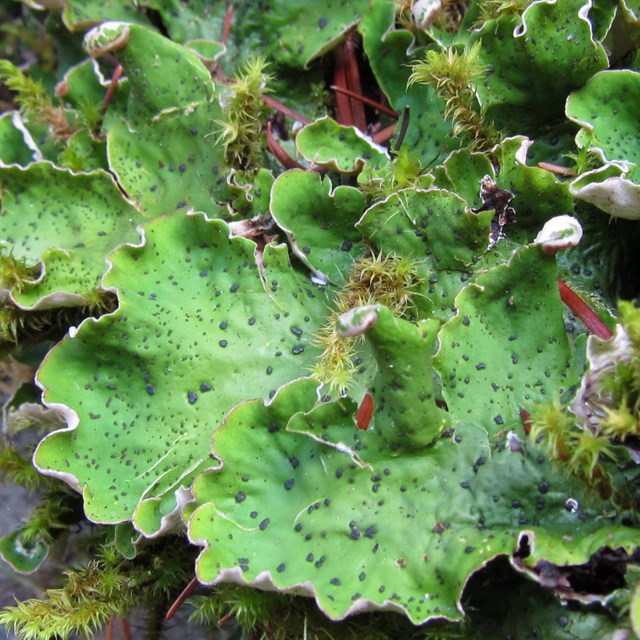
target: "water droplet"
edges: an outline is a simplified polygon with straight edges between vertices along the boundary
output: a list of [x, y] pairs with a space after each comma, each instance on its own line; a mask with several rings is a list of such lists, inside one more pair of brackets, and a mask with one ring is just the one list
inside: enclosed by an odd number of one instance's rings
[[246, 499], [246, 495], [245, 492], [241, 491], [240, 491], [236, 494], [235, 499], [236, 503], [240, 503], [244, 501]]
[[280, 573], [284, 572], [286, 568], [286, 567], [285, 563], [282, 563], [277, 566], [277, 571]]
[[284, 486], [285, 490], [289, 491], [290, 490], [291, 490], [294, 484], [294, 479], [289, 479], [285, 481]]
[[270, 520], [269, 518], [265, 518], [260, 522], [259, 527], [260, 530], [263, 531], [267, 528], [270, 522]]
[[304, 352], [304, 347], [300, 345], [297, 345], [292, 348], [292, 352], [294, 355], [298, 355]]

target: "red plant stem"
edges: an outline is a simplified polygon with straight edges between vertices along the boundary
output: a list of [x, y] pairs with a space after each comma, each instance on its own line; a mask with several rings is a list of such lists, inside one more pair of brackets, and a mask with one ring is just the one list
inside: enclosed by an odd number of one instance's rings
[[232, 4], [229, 4], [226, 11], [224, 20], [222, 38], [222, 43], [226, 44], [227, 41], [230, 34], [232, 23], [234, 8]]
[[[336, 119], [339, 124], [346, 126], [354, 126], [354, 121], [351, 106], [351, 99], [347, 96], [341, 93], [337, 93], [336, 98]], [[347, 80], [345, 54], [343, 47], [337, 47], [335, 54], [334, 85], [341, 87], [347, 88]]]
[[120, 622], [120, 628], [123, 640], [132, 640], [133, 636], [132, 635], [130, 626], [128, 621], [126, 617], [121, 617]]
[[330, 89], [344, 94], [376, 109], [396, 119], [399, 119], [399, 114], [389, 107], [346, 88], [331, 84]]
[[236, 617], [236, 613], [235, 612], [231, 612], [221, 617], [217, 622], [217, 626], [221, 626], [232, 620]]
[[194, 590], [198, 584], [198, 580], [195, 576], [186, 586], [176, 599], [169, 609], [165, 617], [165, 622], [168, 622], [175, 614], [189, 596]]
[[557, 165], [545, 162], [538, 162], [538, 167], [546, 170], [550, 172], [565, 176], [576, 176], [577, 174], [571, 169]]
[[395, 131], [396, 125], [394, 124], [374, 134], [372, 138], [374, 142], [378, 144], [382, 144], [389, 140], [393, 135]]
[[267, 144], [270, 151], [283, 166], [288, 169], [292, 169], [297, 168], [302, 169], [303, 167], [284, 150], [275, 139], [272, 133], [271, 121], [267, 121], [267, 127], [266, 132]]
[[528, 436], [531, 430], [531, 420], [530, 415], [524, 408], [520, 408], [519, 412], [520, 414], [521, 420], [523, 424], [525, 434]]
[[104, 116], [109, 105], [112, 99], [119, 81], [123, 74], [123, 68], [121, 64], [117, 64], [108, 87], [100, 110], [100, 115]]
[[108, 640], [113, 640], [113, 628], [115, 620], [116, 614], [112, 614], [107, 624], [105, 631], [105, 639]]
[[613, 334], [609, 328], [596, 314], [582, 298], [581, 298], [563, 281], [558, 278], [558, 285], [561, 299], [585, 325], [591, 333], [601, 339], [606, 340], [610, 339]]
[[293, 119], [298, 121], [305, 125], [310, 124], [311, 121], [307, 119], [303, 116], [287, 107], [278, 101], [266, 95], [262, 95], [261, 97], [265, 104], [290, 117]]
[[[359, 95], [362, 95], [362, 90], [356, 56], [356, 45], [354, 35], [350, 34], [343, 46], [345, 50], [346, 74], [346, 88]], [[367, 125], [364, 106], [360, 101], [350, 98], [351, 108], [354, 124], [360, 131], [365, 132]]]

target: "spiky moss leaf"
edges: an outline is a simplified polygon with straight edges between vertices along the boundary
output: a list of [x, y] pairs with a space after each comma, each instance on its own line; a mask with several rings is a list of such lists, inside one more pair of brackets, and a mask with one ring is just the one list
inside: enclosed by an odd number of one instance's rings
[[137, 525], [149, 536], [163, 526], [160, 520], [176, 506], [173, 493], [181, 485], [189, 486], [194, 471], [214, 464], [208, 459], [210, 434], [235, 405], [250, 398], [270, 396], [281, 385], [309, 371], [317, 351], [307, 339], [327, 310], [325, 293], [291, 270], [285, 246], [267, 247], [264, 253], [266, 289], [263, 285], [254, 257], [255, 243], [242, 237], [229, 238], [229, 229], [223, 221], [179, 213], [144, 226], [145, 244], [140, 247], [123, 246], [111, 255], [112, 268], [104, 279], [104, 286], [117, 290], [120, 305], [115, 313], [82, 323], [74, 337], [67, 337], [49, 353], [37, 376], [46, 403], [66, 410], [68, 428], [51, 434], [39, 445], [34, 460], [41, 471], [64, 479], [84, 492], [86, 516], [97, 522], [112, 523], [129, 520], [141, 499], [151, 501]]
[[573, 200], [569, 192], [568, 184], [562, 182], [552, 173], [538, 167], [527, 166], [527, 153], [532, 142], [524, 136], [514, 136], [503, 141], [492, 150], [500, 168], [497, 179], [498, 186], [515, 194], [511, 204], [516, 211], [517, 222], [508, 226], [505, 230], [508, 237], [521, 243], [531, 242], [543, 226], [545, 222], [554, 216], [571, 213], [573, 209]]
[[50, 550], [50, 546], [40, 539], [26, 544], [21, 538], [21, 531], [19, 530], [0, 538], [0, 557], [11, 566], [14, 571], [24, 574], [29, 574], [37, 571], [47, 558]]
[[364, 198], [359, 190], [348, 186], [339, 186], [333, 189], [329, 178], [321, 178], [317, 173], [293, 170], [281, 174], [276, 180], [272, 188], [270, 205], [271, 213], [277, 225], [286, 232], [294, 252], [319, 277], [337, 283], [343, 283], [351, 265], [361, 252], [361, 235], [354, 227], [365, 207]]
[[398, 113], [402, 113], [407, 104], [410, 108], [410, 120], [404, 141], [413, 156], [418, 158], [423, 165], [433, 161], [436, 157], [445, 155], [452, 150], [460, 147], [461, 142], [451, 136], [451, 123], [443, 119], [444, 103], [436, 94], [435, 89], [416, 83], [407, 88], [408, 79], [411, 73], [411, 63], [417, 59], [410, 54], [414, 44], [414, 36], [407, 30], [394, 28], [396, 6], [384, 0], [372, 0], [369, 9], [358, 28], [363, 37], [363, 46], [376, 80], [388, 98], [391, 105]]
[[[154, 216], [190, 208], [219, 214], [215, 202], [223, 199], [226, 169], [223, 146], [217, 142], [218, 132], [216, 123], [224, 118], [216, 97], [216, 90], [209, 72], [194, 52], [140, 26], [128, 25], [130, 35], [125, 47], [116, 52], [129, 80], [129, 93], [126, 113], [110, 110], [105, 120], [109, 165], [124, 189], [146, 215]], [[85, 44], [96, 37], [102, 27], [98, 27], [86, 35]]]
[[149, 21], [142, 5], [135, 4], [118, 0], [106, 0], [99, 2], [92, 0], [69, 0], [64, 2], [64, 9], [62, 13], [62, 18], [65, 26], [71, 31], [85, 31], [95, 25], [108, 20], [112, 20], [149, 25]]
[[465, 284], [469, 277], [468, 272], [475, 269], [474, 262], [485, 252], [489, 239], [490, 226], [493, 212], [472, 213], [460, 197], [449, 191], [438, 189], [419, 190], [407, 189], [398, 192], [367, 210], [357, 225], [363, 236], [371, 241], [382, 253], [410, 257], [420, 263], [419, 274], [426, 281], [414, 298], [414, 303], [425, 313], [434, 313], [437, 318], [445, 320], [450, 317], [454, 297]]
[[469, 45], [481, 40], [482, 46], [478, 61], [492, 70], [477, 88], [478, 96], [488, 120], [493, 122], [497, 128], [511, 134], [524, 134], [534, 137], [534, 133], [552, 122], [563, 118], [564, 101], [571, 91], [585, 84], [592, 75], [608, 66], [606, 53], [602, 45], [593, 39], [592, 28], [587, 16], [591, 3], [584, 0], [564, 0], [560, 2], [536, 2], [528, 6], [521, 19], [508, 16], [486, 22], [482, 29], [471, 34]]
[[144, 219], [122, 196], [112, 177], [104, 171], [76, 174], [56, 167], [47, 162], [31, 164], [27, 167], [0, 167], [0, 189], [2, 193], [2, 215], [0, 219], [0, 237], [16, 258], [24, 258], [30, 266], [42, 261], [43, 277], [34, 283], [24, 282], [22, 288], [14, 286], [9, 293], [17, 305], [27, 309], [88, 304], [93, 299], [91, 294], [100, 284], [100, 279], [107, 269], [106, 256], [115, 247], [124, 242], [135, 242], [140, 238], [135, 226]]
[[532, 542], [531, 566], [548, 556], [561, 565], [564, 559], [583, 563], [602, 546], [611, 543], [632, 546], [636, 531], [613, 524], [603, 528], [600, 517], [609, 504], [585, 501], [577, 514], [565, 510], [566, 499], [582, 492], [581, 484], [558, 474], [538, 452], [513, 453], [503, 446], [491, 451], [485, 430], [471, 424], [456, 423], [431, 445], [402, 456], [390, 449], [377, 427], [365, 432], [354, 429], [351, 401], [322, 404], [305, 413], [307, 404], [313, 401], [314, 387], [304, 380], [282, 388], [269, 405], [254, 400], [235, 409], [214, 436], [214, 453], [223, 463], [220, 469], [200, 475], [195, 485], [196, 507], [189, 521], [189, 538], [205, 548], [196, 564], [197, 578], [206, 583], [232, 581], [270, 589], [313, 595], [324, 612], [334, 620], [371, 608], [402, 611], [416, 624], [438, 617], [461, 619], [460, 594], [470, 576], [496, 556], [515, 552], [524, 529]]
[[462, 290], [455, 300], [457, 314], [445, 324], [439, 335], [440, 349], [434, 361], [442, 380], [442, 392], [451, 412], [459, 419], [473, 421], [493, 433], [505, 427], [512, 428], [520, 422], [519, 408], [548, 399], [577, 383], [578, 373], [571, 365], [573, 357], [565, 332], [561, 303], [557, 287], [555, 261], [544, 255], [537, 245], [529, 245], [518, 250], [507, 264], [497, 266], [480, 275], [475, 282]]
[[24, 128], [20, 129], [15, 124], [21, 124], [19, 113], [14, 111], [5, 113], [0, 116], [0, 163], [6, 165], [11, 164], [26, 165], [33, 161], [34, 151], [25, 140], [25, 133]]
[[384, 167], [389, 161], [389, 157], [385, 149], [376, 144], [354, 127], [348, 127], [340, 125], [329, 117], [323, 117], [303, 128], [296, 138], [296, 146], [299, 153], [308, 160], [319, 166], [328, 168], [341, 173], [359, 173], [368, 162], [372, 168]]

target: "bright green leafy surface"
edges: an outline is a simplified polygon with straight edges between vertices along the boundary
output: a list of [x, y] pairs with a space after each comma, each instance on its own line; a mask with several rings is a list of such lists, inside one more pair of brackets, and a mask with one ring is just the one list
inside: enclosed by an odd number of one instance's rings
[[571, 370], [572, 353], [566, 337], [559, 293], [557, 292], [555, 262], [543, 255], [541, 249], [536, 245], [520, 249], [506, 265], [500, 265], [479, 276], [476, 281], [461, 292], [454, 302], [458, 312], [445, 326], [440, 334], [441, 346], [437, 359], [437, 367], [443, 379], [443, 393], [447, 402], [457, 407], [461, 419], [474, 421], [490, 430], [500, 429], [503, 425], [512, 428], [520, 422], [519, 408], [545, 399], [575, 383], [580, 372]]
[[302, 129], [296, 138], [296, 146], [301, 155], [316, 165], [329, 168], [342, 173], [351, 173], [360, 171], [368, 161], [375, 168], [384, 165], [388, 162], [388, 155], [386, 151], [365, 137], [354, 127], [344, 127], [329, 118], [322, 118]]
[[587, 3], [583, 0], [564, 0], [560, 2], [533, 2], [525, 12], [521, 20], [508, 16], [486, 23], [482, 29], [471, 33], [469, 43], [482, 42], [480, 61], [491, 71], [478, 89], [478, 96], [488, 118], [499, 128], [511, 134], [533, 133], [554, 120], [562, 117], [565, 98], [572, 90], [581, 86], [596, 72], [607, 67], [606, 53], [602, 45], [593, 40], [590, 24], [583, 14]]
[[6, 112], [0, 116], [0, 161], [5, 164], [18, 164], [23, 165], [27, 164], [33, 160], [33, 150], [25, 143], [24, 132], [19, 130], [15, 125], [15, 119], [20, 117], [17, 112]]
[[363, 39], [363, 46], [374, 74], [382, 90], [388, 98], [391, 105], [398, 113], [402, 113], [406, 105], [410, 110], [410, 118], [405, 141], [411, 152], [424, 165], [460, 146], [460, 141], [451, 136], [451, 123], [442, 118], [444, 103], [432, 87], [417, 84], [407, 87], [412, 62], [421, 57], [417, 55], [408, 53], [414, 45], [414, 36], [407, 30], [394, 28], [395, 16], [395, 6], [385, 0], [372, 0], [369, 9], [359, 26]]
[[12, 247], [15, 258], [24, 258], [29, 265], [36, 265], [42, 260], [43, 277], [33, 284], [27, 283], [22, 288], [14, 287], [9, 293], [18, 305], [29, 308], [88, 304], [91, 293], [99, 286], [101, 277], [107, 269], [106, 255], [121, 242], [136, 242], [139, 237], [135, 227], [143, 218], [122, 196], [110, 175], [102, 171], [75, 175], [46, 162], [32, 164], [27, 167], [0, 167], [0, 188], [2, 192], [0, 224], [0, 238], [5, 246]]
[[[117, 522], [129, 519], [141, 498], [159, 497], [183, 484], [189, 485], [193, 470], [208, 466], [210, 433], [237, 403], [252, 397], [266, 397], [284, 383], [305, 373], [317, 351], [309, 344], [309, 335], [324, 310], [324, 294], [290, 270], [285, 247], [269, 247], [264, 256], [266, 285], [261, 280], [254, 258], [255, 243], [242, 238], [228, 239], [228, 228], [222, 221], [207, 221], [203, 215], [175, 215], [144, 226], [145, 244], [142, 248], [122, 247], [110, 258], [113, 265], [103, 284], [117, 290], [120, 305], [116, 313], [83, 323], [74, 337], [67, 337], [49, 355], [38, 375], [47, 403], [60, 403], [72, 407], [79, 427], [48, 436], [39, 447], [35, 461], [42, 471], [63, 475], [84, 491], [86, 515], [99, 522]], [[153, 532], [152, 523], [143, 523], [146, 531]]]
[[[404, 610], [416, 624], [434, 617], [461, 618], [457, 603], [468, 575], [497, 555], [516, 551], [519, 533], [525, 529], [535, 549], [531, 564], [542, 558], [565, 558], [572, 535], [581, 540], [571, 557], [585, 560], [603, 544], [632, 544], [633, 533], [617, 527], [606, 529], [598, 519], [600, 505], [583, 505], [579, 516], [564, 510], [565, 501], [581, 489], [553, 473], [548, 463], [530, 451], [524, 456], [505, 449], [491, 451], [486, 431], [474, 425], [458, 423], [430, 445], [402, 455], [389, 448], [377, 428], [363, 434], [355, 430], [350, 413], [337, 403], [301, 415], [314, 393], [313, 385], [301, 381], [281, 390], [269, 407], [257, 400], [237, 408], [214, 437], [214, 453], [224, 461], [223, 470], [202, 475], [194, 487], [199, 506], [188, 523], [191, 540], [207, 546], [196, 567], [199, 579], [206, 582], [229, 579], [314, 594], [323, 610], [335, 619], [371, 606]], [[341, 433], [343, 445], [332, 447]]]
[[[312, 96], [311, 83], [322, 79], [323, 69], [301, 70], [331, 52], [356, 22], [373, 76], [395, 110], [412, 107], [405, 143], [422, 167], [436, 158], [442, 163], [423, 179], [436, 187], [389, 192], [364, 212], [364, 196], [355, 188], [303, 171], [232, 176], [222, 157], [220, 89], [196, 52], [175, 43], [203, 37], [217, 57], [226, 5], [155, 0], [147, 5], [159, 14], [173, 42], [148, 27], [115, 23], [99, 32], [102, 45], [130, 31], [124, 47], [112, 52], [126, 71], [102, 124], [107, 146], [84, 128], [62, 147], [46, 139], [46, 126], [28, 124], [44, 157], [90, 169], [107, 166], [136, 208], [123, 198], [106, 172], [73, 174], [45, 163], [1, 169], [4, 233], [18, 256], [46, 264], [44, 280], [11, 295], [26, 306], [82, 294], [100, 285], [108, 253], [112, 267], [101, 283], [117, 293], [120, 306], [112, 315], [87, 320], [52, 350], [37, 375], [47, 403], [62, 410], [69, 426], [43, 440], [34, 459], [43, 472], [63, 478], [82, 491], [90, 520], [120, 524], [120, 547], [133, 556], [131, 525], [148, 537], [174, 526], [193, 482], [196, 501], [183, 512], [191, 540], [204, 547], [196, 572], [202, 582], [232, 581], [314, 595], [322, 609], [334, 620], [367, 608], [393, 609], [420, 623], [433, 618], [462, 619], [462, 591], [492, 559], [529, 546], [531, 553], [520, 560], [531, 573], [542, 559], [559, 565], [584, 563], [604, 545], [632, 550], [638, 529], [620, 526], [610, 505], [584, 496], [583, 486], [555, 469], [523, 434], [519, 410], [568, 390], [579, 381], [583, 352], [574, 353], [565, 333], [554, 260], [529, 243], [550, 216], [573, 213], [575, 189], [554, 176], [525, 162], [530, 141], [561, 156], [572, 144], [566, 116], [594, 133], [593, 145], [610, 161], [637, 162], [635, 108], [636, 72], [607, 71], [603, 37], [611, 47], [622, 16], [629, 31], [633, 26], [627, 6], [574, 0], [532, 3], [522, 19], [506, 15], [473, 32], [454, 36], [432, 29], [438, 42], [482, 41], [481, 61], [489, 67], [477, 95], [495, 127], [512, 135], [487, 154], [472, 153], [456, 140], [433, 88], [405, 85], [427, 35], [398, 26], [393, 5], [383, 0], [350, 3], [238, 2], [222, 66], [230, 76], [238, 60], [262, 52], [277, 67], [276, 95], [288, 104], [326, 111]], [[317, 382], [307, 378], [319, 352], [313, 335], [332, 311], [331, 291], [310, 283], [306, 269], [339, 285], [369, 242], [376, 252], [411, 258], [420, 281], [405, 318], [394, 318], [384, 307], [357, 350], [358, 382], [343, 399], [320, 402]], [[363, 168], [389, 170], [389, 159], [356, 131], [324, 117], [300, 131], [295, 145], [307, 160], [347, 175]], [[570, 613], [567, 624], [537, 616], [538, 586], [527, 586], [522, 624], [496, 616], [495, 628], [473, 618], [469, 638], [542, 629], [554, 638], [600, 631], [592, 616]], [[580, 211], [590, 225], [585, 244], [559, 260], [563, 279], [574, 275], [603, 309], [607, 303], [594, 284], [604, 280], [607, 262], [594, 255], [603, 225]], [[485, 174], [513, 193], [518, 222], [506, 227], [507, 237], [487, 252], [493, 210], [480, 212], [479, 183]], [[230, 218], [229, 207], [244, 217], [270, 214], [301, 263], [291, 267], [287, 248], [230, 236], [226, 223], [205, 217]], [[144, 6], [69, 0], [62, 18], [75, 30], [107, 18], [149, 24]], [[65, 101], [80, 122], [87, 104], [100, 105], [105, 88], [88, 61], [68, 71]], [[27, 165], [33, 157], [14, 121], [0, 118], [0, 159]], [[366, 386], [374, 401], [369, 430], [357, 430], [354, 417]], [[510, 451], [505, 437], [511, 429], [523, 440], [524, 453]], [[599, 178], [619, 178], [623, 169], [608, 165]], [[507, 591], [505, 606], [519, 610], [519, 595]], [[134, 246], [143, 217], [156, 219], [142, 226], [144, 245]], [[564, 508], [568, 497], [580, 501], [576, 513]], [[39, 215], [47, 218], [46, 237], [40, 233]], [[547, 600], [540, 611], [558, 610]]]
[[360, 191], [352, 187], [338, 186], [332, 192], [329, 178], [321, 179], [317, 173], [294, 170], [285, 173], [278, 177], [273, 186], [271, 201], [271, 212], [278, 226], [286, 232], [295, 254], [320, 277], [335, 282], [342, 282], [351, 264], [361, 251], [360, 235], [354, 227], [364, 208], [364, 199]]
[[617, 70], [615, 71], [604, 71], [594, 75], [583, 88], [572, 93], [567, 102], [566, 111], [569, 118], [586, 128], [593, 134], [594, 140], [590, 147], [599, 150], [606, 161], [624, 161], [628, 166], [628, 178], [638, 180], [637, 168], [640, 163], [640, 155], [637, 142], [640, 137], [640, 73], [629, 70]]
[[[222, 119], [222, 111], [216, 97], [216, 89], [208, 71], [194, 52], [142, 27], [130, 25], [131, 34], [126, 46], [116, 53], [129, 79], [128, 101], [125, 114], [115, 111], [105, 122], [110, 167], [127, 193], [148, 216], [190, 209], [219, 212], [215, 202], [222, 199], [221, 193], [225, 184], [223, 148], [217, 141], [221, 131], [216, 121]], [[120, 24], [117, 35], [125, 28]]]

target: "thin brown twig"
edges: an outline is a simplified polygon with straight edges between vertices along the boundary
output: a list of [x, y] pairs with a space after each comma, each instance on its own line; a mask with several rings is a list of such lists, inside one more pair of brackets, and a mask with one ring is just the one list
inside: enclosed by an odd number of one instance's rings
[[296, 168], [301, 169], [304, 168], [282, 148], [273, 135], [271, 122], [267, 120], [266, 136], [268, 148], [280, 163], [287, 169], [292, 169]]
[[[354, 92], [359, 95], [362, 95], [362, 89], [356, 55], [356, 46], [354, 34], [352, 32], [349, 36], [343, 46], [345, 50], [346, 76], [346, 88]], [[351, 108], [354, 124], [360, 131], [365, 132], [367, 125], [364, 105], [360, 102], [350, 97]]]
[[198, 580], [197, 577], [193, 577], [183, 590], [178, 596], [169, 609], [166, 614], [165, 618], [165, 622], [171, 621], [171, 619], [189, 596], [194, 590], [198, 584]]
[[226, 11], [224, 20], [222, 38], [222, 43], [226, 44], [230, 34], [232, 23], [234, 8], [232, 4], [229, 4]]
[[344, 94], [350, 97], [360, 101], [390, 116], [395, 119], [399, 119], [399, 114], [391, 108], [387, 106], [348, 89], [331, 84], [330, 89]]
[[127, 617], [120, 617], [120, 629], [122, 636], [123, 640], [132, 640], [133, 636], [131, 630]]
[[113, 640], [113, 628], [115, 621], [116, 614], [112, 614], [107, 624], [105, 631], [105, 639], [108, 640]]
[[372, 136], [373, 141], [378, 144], [382, 144], [388, 141], [392, 137], [395, 132], [396, 124], [393, 124], [379, 131]]
[[298, 121], [305, 125], [310, 124], [311, 121], [298, 113], [287, 107], [283, 104], [267, 95], [262, 95], [261, 97], [265, 104], [290, 117], [293, 119]]
[[537, 165], [540, 168], [556, 174], [564, 176], [573, 177], [577, 175], [576, 172], [569, 168], [545, 162], [538, 162]]
[[[353, 126], [354, 122], [351, 99], [347, 96], [341, 93], [336, 93], [336, 119], [339, 124], [346, 126]], [[347, 88], [347, 81], [345, 55], [343, 47], [337, 47], [335, 54], [334, 85]]]
[[236, 618], [236, 612], [231, 612], [221, 617], [217, 622], [218, 626], [221, 626], [232, 620]]
[[121, 64], [117, 64], [112, 76], [103, 101], [101, 106], [100, 111], [101, 116], [104, 116], [109, 105], [110, 104], [120, 79], [123, 74], [123, 68]]
[[606, 324], [602, 321], [585, 301], [581, 298], [562, 280], [558, 279], [557, 283], [559, 288], [561, 298], [564, 304], [568, 306], [592, 333], [599, 338], [603, 340], [608, 340], [614, 335]]

